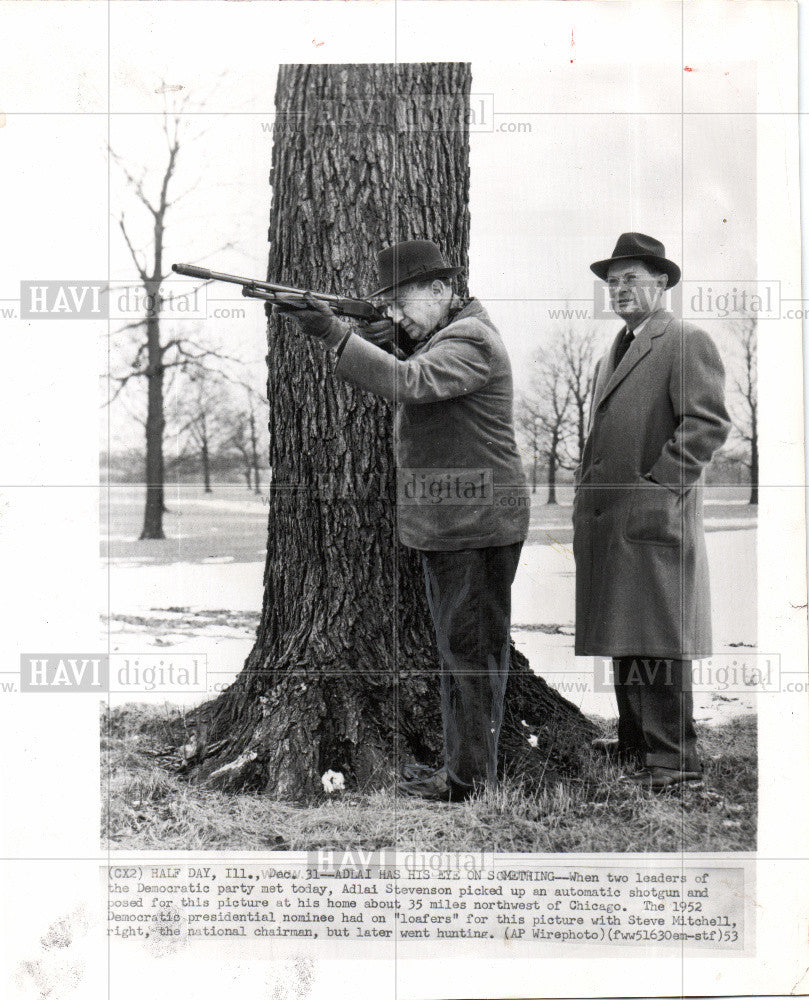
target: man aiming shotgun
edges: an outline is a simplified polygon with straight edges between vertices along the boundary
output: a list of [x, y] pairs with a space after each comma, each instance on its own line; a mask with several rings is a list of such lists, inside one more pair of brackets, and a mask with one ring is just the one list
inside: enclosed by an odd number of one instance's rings
[[[528, 527], [529, 500], [513, 427], [511, 366], [501, 337], [481, 304], [475, 299], [462, 300], [454, 293], [450, 280], [461, 269], [449, 266], [433, 242], [417, 240], [395, 244], [378, 254], [379, 287], [370, 297], [384, 304], [388, 338], [396, 322], [415, 344], [411, 357], [402, 359], [387, 353], [339, 318], [332, 302], [307, 293], [304, 306], [279, 302], [277, 310], [299, 321], [304, 332], [337, 354], [335, 373], [355, 386], [394, 402], [398, 500], [398, 533], [402, 543], [420, 552], [441, 667], [440, 680], [445, 764], [435, 771], [419, 765], [403, 769], [402, 793], [440, 801], [458, 801], [497, 779], [497, 750], [510, 657], [510, 590]], [[381, 322], [374, 334], [386, 336]]]

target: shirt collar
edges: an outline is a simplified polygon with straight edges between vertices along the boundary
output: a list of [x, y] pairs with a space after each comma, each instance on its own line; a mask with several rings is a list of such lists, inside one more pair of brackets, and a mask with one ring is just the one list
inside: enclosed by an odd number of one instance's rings
[[[646, 325], [655, 313], [653, 313], [648, 316], [631, 332], [634, 337], [636, 337]], [[626, 331], [630, 332], [627, 326]]]

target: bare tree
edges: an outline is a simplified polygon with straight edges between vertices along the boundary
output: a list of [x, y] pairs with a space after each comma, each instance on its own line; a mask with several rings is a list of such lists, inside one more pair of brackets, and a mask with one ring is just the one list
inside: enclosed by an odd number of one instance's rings
[[528, 391], [523, 394], [518, 412], [518, 421], [525, 435], [527, 427], [535, 442], [536, 453], [543, 459], [547, 467], [548, 505], [557, 505], [556, 487], [558, 470], [563, 467], [563, 453], [565, 441], [570, 431], [573, 394], [568, 385], [565, 359], [557, 343], [538, 351], [534, 355], [535, 369]]
[[548, 504], [555, 504], [557, 472], [561, 469], [574, 469], [580, 463], [586, 437], [588, 410], [593, 383], [597, 333], [594, 329], [581, 331], [571, 326], [555, 331], [546, 346], [533, 356], [536, 368], [529, 390], [522, 395], [517, 410], [518, 427], [531, 461], [535, 491], [537, 467], [541, 459], [548, 465]]
[[[145, 167], [136, 173], [111, 147], [109, 153], [121, 170], [138, 203], [151, 217], [152, 236], [147, 251], [136, 249], [124, 211], [118, 215], [118, 224], [144, 293], [144, 317], [126, 325], [122, 330], [135, 336], [124, 353], [128, 354], [121, 372], [109, 376], [116, 387], [109, 400], [113, 401], [132, 380], [145, 379], [147, 395], [145, 469], [146, 499], [141, 539], [163, 539], [163, 529], [165, 465], [164, 458], [164, 440], [166, 429], [164, 398], [166, 372], [175, 367], [187, 372], [202, 372], [208, 367], [212, 358], [224, 358], [222, 354], [192, 338], [178, 335], [163, 341], [161, 326], [164, 302], [162, 286], [167, 276], [164, 253], [167, 216], [183, 195], [171, 196], [181, 149], [187, 138], [184, 115], [190, 99], [188, 95], [176, 101], [174, 108], [164, 107], [162, 127], [166, 150], [164, 163], [156, 171]], [[171, 89], [163, 86], [163, 92], [166, 96]], [[148, 184], [153, 174], [156, 184]], [[151, 193], [146, 189], [151, 186], [157, 189]]]
[[181, 454], [193, 454], [197, 460], [205, 493], [211, 493], [211, 461], [214, 451], [223, 435], [222, 414], [224, 402], [223, 384], [224, 376], [216, 371], [202, 369], [190, 372], [183, 395], [182, 412], [184, 419], [178, 431], [181, 442], [185, 439], [187, 446]]
[[734, 436], [739, 438], [743, 444], [743, 461], [749, 472], [750, 491], [749, 505], [757, 505], [759, 498], [759, 438], [758, 415], [757, 360], [757, 319], [755, 315], [746, 314], [732, 321], [730, 333], [737, 353], [734, 366], [735, 372], [731, 378], [731, 391], [729, 401], [734, 427]]
[[222, 424], [227, 430], [222, 446], [238, 454], [246, 480], [248, 489], [252, 489], [258, 496], [261, 492], [261, 471], [264, 457], [268, 456], [269, 449], [266, 428], [261, 426], [259, 414], [266, 411], [266, 396], [247, 379], [230, 377], [228, 381], [229, 397], [220, 414]]
[[587, 431], [587, 419], [593, 385], [594, 371], [596, 358], [597, 334], [596, 329], [580, 330], [570, 327], [562, 331], [556, 340], [558, 358], [564, 380], [570, 394], [571, 415], [570, 420], [570, 431], [566, 445], [568, 461], [561, 464], [568, 469], [575, 469], [581, 463]]
[[[258, 390], [255, 385], [244, 379], [239, 379], [234, 384], [243, 394], [244, 402], [238, 405], [236, 416], [245, 423], [243, 431], [245, 453], [244, 460], [251, 470], [252, 487], [257, 496], [261, 491], [261, 476], [262, 456], [268, 455], [268, 444], [266, 432], [266, 424], [263, 428], [259, 422], [259, 413], [265, 413], [267, 403], [266, 394]], [[237, 445], [237, 450], [242, 451]]]
[[253, 485], [254, 491], [258, 496], [261, 491], [259, 447], [259, 434], [256, 413], [256, 408], [254, 396], [252, 394], [248, 396], [248, 402], [249, 410], [248, 419], [250, 446], [250, 452], [253, 475]]
[[544, 453], [544, 434], [538, 411], [538, 403], [530, 391], [518, 397], [516, 408], [516, 418], [517, 430], [530, 460], [532, 494], [536, 493], [540, 463]]
[[233, 417], [228, 442], [238, 453], [242, 461], [242, 468], [248, 490], [252, 490], [253, 476], [253, 465], [251, 455], [249, 433], [249, 422], [247, 416], [243, 413], [235, 413]]
[[250, 417], [249, 410], [241, 406], [232, 403], [219, 415], [224, 432], [220, 448], [231, 456], [234, 451], [238, 457], [241, 472], [245, 479], [247, 489], [252, 491], [255, 476], [253, 450], [251, 438]]

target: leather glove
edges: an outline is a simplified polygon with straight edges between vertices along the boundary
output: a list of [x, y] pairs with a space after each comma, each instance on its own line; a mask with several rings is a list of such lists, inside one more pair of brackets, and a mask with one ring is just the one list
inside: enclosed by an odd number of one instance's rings
[[278, 304], [274, 308], [274, 312], [294, 319], [300, 323], [303, 332], [319, 341], [325, 348], [333, 348], [339, 346], [351, 329], [337, 317], [326, 302], [314, 298], [308, 291], [303, 297], [307, 307], [299, 307], [295, 305]]
[[396, 345], [393, 320], [385, 319], [370, 323], [362, 323], [357, 326], [356, 331], [364, 339], [401, 359], [405, 357], [404, 352]]

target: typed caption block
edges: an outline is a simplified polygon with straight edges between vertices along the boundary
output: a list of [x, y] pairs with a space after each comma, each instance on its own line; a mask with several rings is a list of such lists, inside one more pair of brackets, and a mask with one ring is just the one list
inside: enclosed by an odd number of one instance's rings
[[325, 865], [121, 865], [105, 868], [109, 935], [119, 939], [248, 942], [267, 938], [324, 941], [436, 943], [445, 946], [472, 941], [487, 948], [503, 941], [566, 946], [648, 947], [738, 950], [745, 948], [745, 867], [683, 867], [668, 865], [505, 867], [501, 865], [446, 867], [382, 864], [329, 868]]

